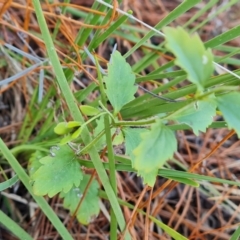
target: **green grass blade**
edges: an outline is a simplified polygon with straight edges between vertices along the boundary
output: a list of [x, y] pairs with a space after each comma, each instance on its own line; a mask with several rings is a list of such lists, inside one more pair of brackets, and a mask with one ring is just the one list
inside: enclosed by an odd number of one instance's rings
[[26, 232], [21, 227], [5, 214], [0, 210], [0, 223], [6, 228], [10, 231], [17, 237], [22, 240], [33, 240], [33, 238]]
[[91, 46], [90, 50], [93, 49], [94, 49], [101, 43], [109, 37], [110, 35], [111, 34], [128, 19], [128, 17], [124, 15], [125, 16], [121, 16], [119, 19], [118, 18], [116, 22], [109, 27], [108, 27], [104, 33], [97, 37], [97, 38], [94, 42], [94, 38], [92, 41], [93, 41], [92, 47], [90, 43], [90, 47]]
[[[161, 228], [170, 236], [176, 240], [188, 240], [184, 236], [180, 234], [173, 229], [169, 227], [165, 224], [162, 222], [158, 220], [154, 217], [150, 215], [148, 215], [149, 218]], [[120, 199], [118, 199], [118, 200], [121, 205], [126, 206], [131, 209], [134, 209], [134, 206], [131, 204]], [[99, 191], [99, 196], [106, 199], [106, 195], [105, 192], [101, 191]], [[137, 209], [137, 213], [138, 212], [146, 216], [146, 213], [143, 211], [139, 209]]]
[[[58, 33], [61, 25], [61, 21], [58, 19], [55, 25], [55, 26], [52, 36], [53, 40], [55, 40]], [[63, 16], [66, 12], [66, 8], [68, 7], [64, 6], [60, 8], [61, 13]], [[70, 3], [70, 0], [64, 0], [64, 3]]]
[[239, 36], [240, 36], [240, 26], [237, 26], [223, 33], [208, 41], [204, 43], [205, 47], [208, 48], [213, 48], [225, 43]]
[[[163, 19], [153, 28], [158, 29], [156, 30], [161, 29], [165, 26], [173, 21], [198, 3], [201, 1], [199, 0], [185, 0], [176, 8], [172, 11]], [[156, 34], [155, 31], [151, 30], [136, 44], [123, 56], [126, 58], [129, 56], [143, 44], [151, 37], [155, 34]]]
[[13, 185], [19, 180], [17, 175], [15, 175], [15, 176], [6, 181], [5, 181], [1, 183], [0, 184], [0, 191], [2, 191], [12, 186]]
[[[108, 155], [109, 167], [109, 175], [110, 183], [115, 194], [116, 196], [117, 192], [117, 184], [116, 177], [115, 162], [113, 146], [112, 142], [111, 129], [109, 117], [110, 116], [106, 115], [104, 117], [104, 122], [105, 134], [106, 138]], [[102, 104], [103, 102], [104, 107], [107, 107], [107, 99], [105, 93], [104, 85], [102, 75], [100, 71], [100, 67], [98, 62], [96, 58], [95, 59], [97, 67], [97, 71], [99, 80], [101, 96]], [[110, 227], [110, 239], [117, 239], [117, 225], [116, 216], [114, 213], [113, 209], [111, 208], [110, 214], [111, 218]]]
[[152, 64], [155, 61], [159, 58], [159, 55], [154, 52], [150, 52], [150, 53], [145, 54], [145, 56], [144, 56], [139, 60], [141, 61], [139, 61], [132, 66], [132, 70], [137, 73], [141, 72], [142, 71]]
[[148, 217], [161, 228], [169, 235], [173, 238], [177, 240], [187, 240], [187, 238], [177, 232], [173, 229], [168, 226], [162, 222], [151, 216]]
[[211, 14], [209, 14], [207, 18], [206, 18], [199, 24], [198, 24], [193, 28], [192, 28], [190, 32], [194, 32], [198, 29], [202, 27], [206, 24], [208, 23], [219, 14], [230, 8], [230, 7], [239, 1], [240, 0], [230, 0], [230, 1], [225, 4], [224, 4]]
[[[47, 50], [49, 57], [55, 73], [59, 85], [63, 95], [65, 98], [67, 104], [72, 116], [75, 121], [84, 122], [84, 120], [73, 95], [69, 87], [68, 83], [66, 79], [60, 63], [48, 29], [41, 7], [39, 0], [33, 0], [34, 9], [35, 9], [39, 24]], [[104, 168], [100, 158], [96, 149], [93, 147], [89, 153], [90, 157], [94, 164], [96, 170], [109, 198], [109, 200], [113, 209], [119, 225], [120, 229], [123, 231], [125, 227], [125, 221], [120, 207], [117, 201], [117, 199], [111, 186], [109, 182], [109, 179]], [[82, 138], [85, 145], [88, 145], [92, 140], [88, 129], [84, 128], [82, 132]]]
[[230, 240], [238, 240], [240, 236], [240, 225], [235, 231], [231, 237]]
[[[181, 171], [169, 169], [161, 169], [158, 171], [158, 175], [165, 178], [179, 178], [192, 179], [198, 181], [207, 181], [212, 182], [229, 184], [235, 186], [240, 186], [240, 182], [233, 181], [219, 178], [202, 175], [192, 173]], [[116, 164], [116, 170], [119, 171], [136, 172], [136, 170], [132, 168], [133, 167], [129, 164]], [[79, 160], [80, 164], [89, 168], [93, 168], [93, 164], [91, 162], [84, 160]], [[107, 163], [105, 163], [103, 164], [105, 169], [109, 169], [109, 164]]]
[[170, 177], [169, 178], [169, 179], [182, 183], [186, 185], [188, 185], [194, 187], [199, 187], [199, 183], [197, 183], [197, 182], [190, 179], [184, 178]]
[[[87, 39], [92, 31], [92, 29], [90, 28], [82, 28], [79, 32], [76, 38], [75, 42], [76, 42], [78, 46], [83, 46], [85, 43]], [[92, 17], [90, 13], [85, 20], [85, 24], [86, 23], [93, 25], [96, 25], [101, 17], [100, 15], [96, 15]], [[95, 1], [92, 6], [93, 7], [91, 8], [96, 10], [99, 5], [100, 4], [96, 1]], [[103, 5], [101, 5], [98, 10], [98, 11], [103, 12], [105, 11], [107, 7]], [[107, 3], [111, 2], [111, 0], [106, 0]]]
[[183, 28], [185, 28], [195, 21], [196, 20], [202, 15], [207, 12], [207, 10], [214, 6], [218, 1], [219, 0], [210, 0], [207, 4], [206, 2], [206, 6], [205, 4], [204, 7], [199, 10], [196, 14], [183, 25]]
[[61, 235], [63, 239], [69, 239], [69, 240], [73, 239], [66, 228], [64, 227], [63, 223], [62, 223], [43, 197], [39, 197], [35, 195], [33, 193], [31, 185], [29, 184], [30, 180], [28, 176], [22, 167], [18, 162], [17, 160], [10, 151], [4, 143], [0, 137], [0, 148], [3, 155], [6, 159], [19, 178], [25, 186], [26, 187], [28, 191], [37, 203], [46, 216], [57, 230], [60, 235]]

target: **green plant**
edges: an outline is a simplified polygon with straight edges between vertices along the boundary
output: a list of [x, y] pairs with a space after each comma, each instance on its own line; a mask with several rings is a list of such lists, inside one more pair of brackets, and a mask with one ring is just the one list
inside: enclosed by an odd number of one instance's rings
[[[135, 40], [134, 35], [130, 35], [132, 41], [136, 42], [135, 46], [123, 56], [117, 51], [113, 51], [108, 66], [106, 73], [101, 70], [98, 57], [92, 58], [96, 66], [98, 75], [98, 82], [90, 85], [84, 90], [78, 92], [74, 95], [70, 90], [68, 82], [72, 81], [73, 72], [70, 68], [63, 72], [38, 1], [34, 1], [34, 5], [48, 53], [51, 62], [62, 94], [68, 106], [68, 110], [63, 112], [57, 125], [54, 120], [54, 112], [48, 109], [46, 122], [42, 126], [38, 136], [21, 149], [15, 148], [12, 152], [32, 151], [28, 167], [31, 186], [28, 178], [2, 141], [0, 144], [3, 154], [9, 162], [21, 181], [26, 185], [30, 192], [45, 211], [48, 216], [63, 238], [71, 239], [70, 235], [53, 214], [47, 214], [48, 207], [42, 196], [47, 195], [51, 198], [58, 193], [63, 200], [64, 207], [83, 224], [88, 224], [97, 216], [100, 210], [99, 201], [101, 197], [107, 199], [111, 205], [111, 226], [110, 235], [111, 239], [117, 239], [117, 225], [125, 239], [131, 239], [130, 233], [125, 231], [127, 226], [120, 207], [125, 206], [135, 208], [117, 197], [116, 171], [136, 172], [148, 186], [153, 187], [158, 176], [198, 188], [202, 181], [225, 183], [240, 186], [239, 182], [196, 174], [185, 171], [177, 171], [168, 167], [167, 160], [172, 159], [177, 147], [176, 131], [184, 129], [191, 129], [197, 136], [200, 132], [205, 132], [207, 128], [217, 127], [221, 128], [226, 126], [236, 132], [240, 136], [239, 114], [240, 110], [239, 104], [240, 96], [236, 80], [231, 73], [214, 77], [214, 56], [210, 48], [218, 47], [225, 42], [239, 35], [239, 27], [230, 30], [204, 44], [196, 33], [192, 36], [182, 28], [163, 28], [166, 44], [155, 47], [150, 45], [151, 50], [160, 49], [164, 52], [172, 52], [176, 58], [160, 68], [154, 60], [159, 56], [153, 51], [147, 52], [140, 62], [131, 67], [126, 61], [126, 57], [130, 56], [138, 47], [148, 45], [144, 42], [151, 37], [156, 29], [162, 28], [200, 1], [185, 1], [158, 24], [155, 29], [149, 32], [141, 39]], [[133, 97], [138, 89], [136, 84], [149, 80], [153, 81], [164, 77], [173, 79], [166, 84], [162, 85], [155, 82], [159, 87], [154, 90], [155, 95], [164, 91], [168, 91], [163, 100], [147, 93], [137, 98]], [[121, 35], [116, 28], [123, 25], [128, 17], [122, 16], [103, 33], [98, 28], [88, 47], [90, 51], [94, 50], [114, 31]], [[161, 227], [167, 234], [176, 239], [187, 239], [154, 217], [143, 211], [136, 209]], [[42, 117], [38, 113], [31, 126], [27, 129], [28, 116], [25, 120], [21, 134], [27, 142], [33, 128]], [[82, 28], [76, 40], [77, 46], [83, 46], [92, 29]], [[112, 11], [108, 11], [107, 15], [102, 20], [98, 15], [93, 18], [89, 15], [85, 20], [93, 25], [101, 21], [103, 25], [112, 17]], [[45, 109], [50, 98], [56, 94], [53, 88], [48, 91], [40, 105], [41, 113]], [[93, 177], [83, 171], [94, 167], [105, 191], [99, 190], [100, 185]], [[97, 88], [101, 95], [95, 102], [86, 102], [85, 97]], [[126, 148], [126, 154], [120, 157], [114, 153], [114, 146], [124, 143]], [[146, 76], [141, 76], [140, 71], [150, 64], [156, 68]], [[171, 89], [186, 79], [190, 82], [186, 87]], [[214, 121], [215, 115], [223, 115], [225, 121]], [[82, 50], [81, 54], [82, 60], [91, 55]], [[104, 157], [109, 158], [106, 163], [101, 162]], [[60, 107], [60, 101], [56, 101], [56, 108]], [[85, 105], [78, 106], [78, 103], [85, 101]], [[182, 70], [174, 70], [175, 64]], [[50, 147], [50, 154], [46, 156], [46, 151]], [[101, 11], [105, 11], [105, 7], [100, 5]], [[98, 4], [94, 2], [93, 8], [97, 8]], [[45, 143], [41, 143], [41, 139], [47, 139]], [[63, 120], [72, 117], [71, 121]], [[113, 110], [109, 109], [109, 101]], [[54, 34], [56, 36], [57, 27]]]
[[[79, 191], [73, 192], [81, 186], [83, 175], [80, 170], [81, 165], [76, 156], [82, 157], [91, 152], [93, 148], [100, 152], [104, 149], [107, 141], [107, 148], [109, 156], [109, 169], [115, 179], [115, 159], [112, 150], [112, 139], [117, 137], [117, 127], [122, 132], [125, 138], [113, 143], [118, 144], [125, 142], [126, 152], [130, 158], [132, 167], [148, 186], [153, 187], [160, 168], [164, 167], [166, 161], [172, 158], [177, 148], [177, 141], [174, 133], [171, 129], [169, 123], [178, 123], [187, 124], [197, 136], [200, 131], [205, 131], [211, 125], [216, 114], [216, 108], [220, 109], [224, 116], [230, 129], [233, 128], [239, 135], [240, 131], [238, 122], [240, 109], [238, 102], [240, 95], [235, 87], [229, 87], [227, 91], [220, 86], [205, 88], [206, 82], [210, 81], [213, 74], [213, 56], [210, 49], [206, 50], [198, 35], [191, 36], [181, 28], [165, 28], [164, 32], [166, 36], [167, 48], [174, 53], [176, 57], [175, 64], [179, 65], [187, 74], [187, 79], [196, 85], [196, 92], [194, 96], [186, 101], [178, 100], [186, 102], [184, 106], [167, 114], [154, 115], [150, 118], [131, 121], [119, 120], [121, 109], [128, 103], [135, 99], [134, 94], [136, 93], [135, 78], [130, 66], [117, 50], [111, 56], [107, 75], [102, 77], [98, 63], [98, 77], [100, 86], [101, 98], [97, 109], [86, 105], [81, 107], [81, 111], [92, 118], [86, 122], [60, 122], [55, 128], [56, 133], [62, 135], [68, 134], [60, 143], [60, 147], [53, 147], [51, 155], [40, 159], [40, 164], [31, 175], [33, 182], [33, 189], [36, 195], [47, 195], [51, 197], [60, 192], [64, 199], [64, 205], [73, 213], [78, 203], [74, 200], [79, 195]], [[89, 212], [87, 218], [81, 219], [81, 207], [77, 216], [81, 223], [89, 223], [91, 218], [99, 212], [97, 208], [97, 190], [90, 202], [87, 196], [82, 205], [86, 204], [86, 209], [90, 208], [88, 204], [96, 206], [96, 211]], [[96, 122], [92, 132], [96, 139], [84, 146], [81, 137], [82, 132], [91, 122]], [[199, 185], [194, 181], [181, 175], [175, 178], [171, 179], [195, 186]], [[107, 98], [113, 107], [112, 113], [107, 110]], [[35, 164], [34, 158], [29, 164]], [[90, 184], [89, 192], [93, 191]], [[68, 147], [75, 146], [75, 150]], [[65, 146], [67, 141], [69, 146]], [[240, 184], [232, 182], [232, 184]]]

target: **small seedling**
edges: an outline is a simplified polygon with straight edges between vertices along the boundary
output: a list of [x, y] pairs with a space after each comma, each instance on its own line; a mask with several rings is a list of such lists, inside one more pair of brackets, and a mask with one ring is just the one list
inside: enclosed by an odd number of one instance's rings
[[[111, 133], [113, 137], [113, 144], [117, 145], [125, 143], [126, 151], [126, 155], [130, 158], [132, 167], [143, 178], [143, 182], [153, 188], [160, 169], [163, 168], [167, 160], [172, 158], [174, 153], [177, 149], [177, 140], [173, 130], [171, 130], [171, 122], [185, 123], [190, 127], [197, 136], [201, 132], [205, 132], [208, 127], [213, 121], [217, 108], [222, 112], [227, 122], [229, 128], [233, 128], [240, 136], [240, 126], [238, 123], [240, 108], [238, 103], [240, 102], [240, 95], [237, 91], [224, 94], [216, 95], [222, 88], [207, 89], [205, 85], [210, 80], [213, 73], [213, 56], [210, 49], [206, 50], [198, 35], [191, 36], [180, 27], [176, 29], [172, 28], [165, 28], [164, 31], [167, 41], [166, 46], [176, 57], [175, 63], [185, 71], [187, 75], [187, 79], [197, 86], [197, 90], [195, 95], [188, 104], [166, 115], [158, 115], [154, 116], [150, 119], [142, 119], [131, 121], [119, 120], [118, 116], [124, 106], [135, 99], [134, 95], [138, 89], [135, 85], [135, 76], [130, 66], [117, 50], [113, 52], [108, 68], [108, 74], [101, 77], [101, 71], [98, 71], [99, 77], [103, 81], [100, 89], [102, 96], [106, 96], [110, 103], [113, 109], [112, 114], [103, 103], [100, 103], [98, 108], [84, 105], [80, 107], [82, 113], [90, 117], [90, 119], [84, 123], [76, 121], [64, 122], [59, 123], [54, 129], [55, 133], [66, 136], [60, 142], [61, 146], [58, 150], [57, 147], [52, 147], [50, 151], [50, 156], [44, 157], [39, 161], [41, 165], [32, 175], [34, 193], [38, 195], [43, 195], [47, 194], [51, 197], [58, 193], [64, 200], [64, 206], [68, 208], [72, 214], [79, 200], [79, 192], [83, 192], [87, 182], [88, 177], [82, 173], [81, 166], [75, 153], [65, 144], [81, 140], [81, 132], [90, 124], [94, 123], [93, 135], [95, 139], [87, 146], [82, 146], [82, 151], [78, 152], [79, 156], [89, 153], [93, 147], [100, 152], [105, 148], [107, 144], [104, 136], [106, 133], [106, 128], [111, 128]], [[82, 209], [88, 209], [87, 203], [92, 198], [87, 195], [85, 203], [79, 211], [77, 218], [84, 224], [89, 223], [92, 216], [95, 216], [100, 212], [96, 202], [94, 211], [90, 212], [86, 211], [83, 216]], [[190, 179], [179, 178], [179, 181], [187, 183], [191, 185], [198, 186], [195, 182], [191, 183]], [[121, 133], [117, 138], [114, 134], [120, 127]], [[94, 183], [95, 197], [97, 193], [97, 183]], [[178, 178], [172, 176], [173, 179], [178, 180]], [[108, 118], [107, 126], [105, 118]], [[174, 98], [171, 102], [175, 102]]]

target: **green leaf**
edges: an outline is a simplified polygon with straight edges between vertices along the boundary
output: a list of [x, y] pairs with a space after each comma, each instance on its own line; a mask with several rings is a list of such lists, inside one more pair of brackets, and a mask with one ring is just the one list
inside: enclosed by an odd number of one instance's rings
[[95, 108], [91, 106], [85, 105], [81, 105], [80, 108], [81, 112], [85, 115], [89, 116], [93, 116], [98, 115], [101, 111], [96, 108]]
[[134, 94], [135, 94], [137, 90], [137, 86], [134, 86], [135, 80], [135, 75], [134, 75], [130, 66], [117, 50], [111, 55], [111, 59], [109, 64], [108, 65], [108, 76], [103, 77], [106, 84], [106, 94], [114, 109], [114, 114], [116, 114], [120, 111], [123, 106], [129, 102], [134, 99]]
[[123, 131], [125, 136], [125, 140], [126, 154], [131, 157], [132, 160], [134, 158], [133, 151], [140, 143], [142, 141], [141, 134], [148, 131], [148, 129], [144, 128], [124, 128]]
[[54, 127], [54, 132], [59, 135], [63, 135], [68, 133], [70, 130], [67, 126], [67, 123], [65, 122], [60, 122], [60, 124], [59, 122], [55, 128]]
[[42, 196], [47, 194], [52, 197], [59, 192], [63, 191], [67, 192], [74, 186], [78, 187], [82, 179], [82, 171], [78, 162], [76, 156], [72, 150], [68, 145], [58, 147], [58, 146], [52, 148], [50, 151], [51, 156], [47, 156], [41, 159], [40, 162], [42, 165], [32, 176], [31, 178], [33, 182], [33, 190], [36, 195], [40, 195]]
[[221, 96], [217, 97], [217, 101], [218, 107], [222, 113], [227, 123], [229, 129], [234, 129], [236, 132], [239, 138], [240, 138], [240, 93], [238, 92], [230, 92], [232, 93], [225, 94]]
[[118, 128], [112, 128], [111, 131], [112, 137], [114, 133], [115, 134], [116, 134], [113, 140], [113, 145], [116, 146], [122, 144], [124, 141], [124, 139], [122, 131]]
[[[97, 120], [96, 121], [97, 125], [95, 129], [94, 130], [93, 134], [94, 138], [103, 131], [104, 127], [104, 117], [102, 116]], [[105, 145], [106, 147], [106, 138], [104, 134], [99, 140], [99, 141], [95, 143], [95, 147], [98, 151], [104, 148]]]
[[54, 128], [54, 132], [59, 135], [61, 135], [69, 133], [69, 132], [73, 130], [71, 129], [77, 127], [81, 126], [81, 123], [78, 121], [71, 121], [67, 122], [62, 122], [58, 123], [56, 127]]
[[71, 135], [67, 135], [63, 138], [62, 138], [59, 144], [60, 145], [64, 145], [71, 141], [72, 140], [72, 136]]
[[19, 179], [17, 175], [15, 175], [15, 176], [11, 178], [6, 181], [0, 183], [0, 191], [2, 191], [14, 185]]
[[80, 127], [71, 135], [71, 139], [75, 139], [79, 137], [82, 131], [84, 126], [81, 127]]
[[149, 214], [149, 218], [161, 228], [168, 234], [173, 238], [176, 240], [187, 240], [187, 238], [177, 232], [173, 229], [162, 222], [158, 220], [150, 215]]
[[[96, 119], [97, 126], [94, 130], [94, 134], [93, 132], [94, 138], [103, 131], [105, 126], [104, 125], [104, 116], [101, 116], [97, 121]], [[98, 151], [102, 149], [106, 146], [106, 137], [104, 134], [94, 146]], [[113, 145], [118, 145], [122, 144], [124, 140], [122, 132], [120, 131], [115, 137], [113, 141]], [[111, 131], [112, 136], [117, 130], [118, 132], [117, 128], [112, 128]]]
[[173, 156], [174, 153], [177, 149], [177, 141], [173, 131], [164, 125], [159, 121], [155, 122], [157, 123], [152, 124], [150, 131], [142, 134], [141, 135], [142, 140], [138, 147], [133, 151], [135, 157], [132, 164], [134, 168], [138, 171], [138, 175], [142, 176], [144, 180], [144, 183], [148, 184], [149, 186], [153, 186], [155, 182], [156, 177], [158, 173], [158, 169], [163, 166], [166, 161]]
[[203, 91], [205, 82], [210, 78], [213, 73], [214, 69], [213, 60], [213, 55], [210, 49], [206, 50], [203, 43], [200, 38], [197, 34], [190, 36], [183, 28], [179, 27], [175, 29], [174, 28], [166, 27], [164, 31], [167, 42], [166, 46], [176, 57], [175, 64], [179, 66], [187, 72], [188, 78], [192, 83], [196, 84], [199, 90]]
[[[83, 200], [79, 209], [78, 210], [76, 215], [79, 222], [83, 224], [88, 224], [92, 221], [91, 220], [97, 217], [100, 211], [98, 192], [99, 186], [98, 182], [95, 180], [93, 180], [88, 189], [86, 195]], [[67, 193], [61, 192], [60, 197], [64, 198], [64, 202], [63, 203], [64, 207], [70, 210], [70, 211], [72, 215], [75, 211], [77, 207], [90, 178], [90, 175], [83, 175], [83, 178], [81, 182], [79, 187], [74, 187]]]
[[28, 171], [30, 178], [42, 165], [39, 160], [44, 157], [45, 157], [44, 153], [39, 151], [37, 151], [33, 153], [30, 158], [28, 164]]
[[188, 125], [192, 128], [195, 135], [199, 135], [199, 131], [206, 132], [206, 128], [213, 122], [213, 117], [215, 116], [216, 112], [216, 100], [213, 98], [208, 97], [206, 99], [194, 102], [189, 105], [185, 106], [185, 107], [178, 110], [174, 113], [168, 117], [169, 119], [176, 120], [181, 123], [184, 123]]
[[81, 126], [81, 122], [77, 121], [70, 121], [68, 122], [67, 123], [67, 128], [73, 128]]

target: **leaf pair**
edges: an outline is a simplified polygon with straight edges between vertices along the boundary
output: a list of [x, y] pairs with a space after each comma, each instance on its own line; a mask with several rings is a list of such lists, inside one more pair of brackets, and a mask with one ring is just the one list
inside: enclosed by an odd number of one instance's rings
[[[166, 47], [173, 52], [176, 57], [175, 63], [186, 71], [188, 79], [197, 86], [197, 93], [199, 94], [203, 93], [206, 82], [209, 80], [214, 70], [213, 59], [213, 55], [210, 49], [205, 49], [205, 48], [203, 43], [197, 34], [190, 36], [183, 28], [179, 27], [175, 29], [167, 26], [164, 30], [167, 42]], [[211, 124], [213, 116], [215, 116], [215, 110], [217, 106], [223, 114], [229, 128], [234, 128], [240, 138], [240, 93], [236, 92], [232, 92], [230, 93], [224, 94], [215, 98], [213, 95], [206, 98], [182, 109], [180, 109], [172, 115], [170, 119], [178, 120], [179, 122], [188, 124], [193, 130], [196, 135], [198, 135], [198, 131], [205, 131], [207, 127]]]
[[[126, 153], [132, 158], [132, 166], [137, 170], [138, 175], [142, 176], [146, 184], [153, 186], [159, 169], [168, 159], [172, 157], [174, 152], [177, 148], [177, 142], [173, 132], [159, 121], [152, 125], [150, 131], [143, 129], [124, 129], [126, 140]], [[169, 27], [164, 29], [167, 42], [166, 47], [173, 52], [176, 57], [175, 63], [186, 71], [189, 80], [197, 86], [197, 95], [202, 94], [206, 83], [210, 78], [214, 70], [212, 53], [210, 49], [206, 50], [199, 36], [196, 34], [191, 37], [186, 31], [181, 28], [174, 29]], [[221, 110], [227, 122], [229, 128], [234, 128], [240, 137], [240, 94], [235, 92], [216, 97], [211, 94], [199, 100], [194, 101], [189, 105], [176, 111], [165, 118], [168, 120], [176, 120], [181, 123], [185, 123], [191, 127], [196, 135], [201, 131], [205, 132], [207, 128], [212, 122], [215, 115], [217, 106]]]
[[54, 128], [54, 132], [59, 135], [67, 135], [60, 141], [60, 145], [63, 145], [69, 142], [70, 141], [75, 139], [79, 137], [81, 133], [84, 126], [80, 122], [76, 121], [70, 121], [68, 122], [62, 122], [58, 123], [56, 127]]
[[[47, 195], [51, 197], [55, 196], [57, 193], [61, 193], [60, 197], [64, 198], [64, 207], [68, 208], [72, 214], [74, 212], [82, 196], [90, 176], [83, 174], [81, 167], [74, 152], [68, 145], [57, 147], [59, 146], [54, 146], [50, 151], [50, 155], [43, 157], [41, 153], [37, 152], [30, 159], [28, 168], [30, 177], [32, 181], [34, 194], [42, 196]], [[80, 222], [84, 224], [88, 224], [93, 216], [97, 216], [99, 212], [98, 183], [94, 180], [90, 185], [81, 207], [77, 213], [77, 217]]]

